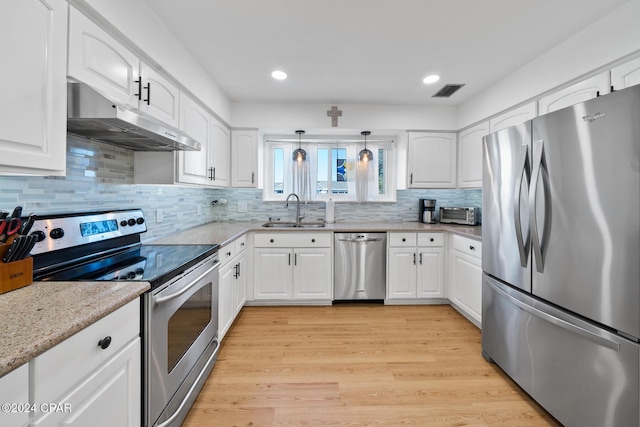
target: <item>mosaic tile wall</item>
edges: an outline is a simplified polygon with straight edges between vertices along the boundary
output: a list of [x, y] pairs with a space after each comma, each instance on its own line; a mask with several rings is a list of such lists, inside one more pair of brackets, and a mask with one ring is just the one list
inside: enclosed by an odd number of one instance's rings
[[[292, 219], [295, 214], [295, 207], [285, 208], [282, 202], [263, 202], [261, 190], [243, 189], [207, 189], [167, 185], [133, 185], [133, 151], [74, 137], [69, 135], [67, 147], [67, 177], [0, 177], [0, 209], [11, 210], [17, 205], [22, 205], [25, 213], [45, 214], [135, 208], [143, 208], [149, 229], [144, 240], [149, 240], [213, 221], [265, 221], [270, 217], [277, 217], [283, 220]], [[418, 198], [435, 198], [438, 206], [481, 206], [481, 190], [404, 190], [397, 193], [397, 203], [335, 203], [335, 221], [418, 221]], [[324, 218], [324, 203], [303, 203], [302, 211], [308, 220]], [[156, 222], [157, 209], [163, 210], [163, 220], [160, 224]], [[246, 203], [247, 212], [238, 212], [238, 206]], [[216, 206], [211, 205], [212, 200], [219, 200]]]

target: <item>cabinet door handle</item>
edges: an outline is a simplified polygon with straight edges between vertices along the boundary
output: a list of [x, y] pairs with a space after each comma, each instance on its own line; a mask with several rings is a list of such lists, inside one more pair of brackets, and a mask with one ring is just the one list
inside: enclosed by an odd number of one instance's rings
[[413, 182], [413, 173], [411, 173], [410, 176], [410, 184], [414, 183]]
[[413, 253], [413, 264], [416, 265], [416, 253]]
[[288, 265], [291, 265], [291, 255], [289, 252], [288, 257]]
[[136, 79], [135, 82], [136, 83], [138, 84], [138, 89], [136, 94], [133, 95], [139, 99], [137, 100], [142, 100], [142, 78], [140, 75], [137, 81]]
[[213, 176], [214, 170], [211, 166], [209, 169], [209, 179], [210, 181], [214, 180], [214, 174]]
[[255, 174], [256, 173], [252, 172], [251, 177], [251, 183], [254, 184], [255, 182]]
[[423, 263], [423, 255], [424, 254], [420, 253], [419, 260], [419, 264], [422, 265]]
[[147, 86], [143, 87], [147, 90], [147, 98], [142, 101], [144, 101], [148, 104], [146, 105], [150, 105], [150, 91], [151, 93], [150, 86], [150, 82], [148, 82]]
[[107, 349], [110, 345], [112, 341], [112, 340], [111, 336], [106, 336], [106, 337], [99, 341], [98, 344], [102, 350]]
[[294, 266], [297, 266], [297, 254], [298, 253], [294, 254]]

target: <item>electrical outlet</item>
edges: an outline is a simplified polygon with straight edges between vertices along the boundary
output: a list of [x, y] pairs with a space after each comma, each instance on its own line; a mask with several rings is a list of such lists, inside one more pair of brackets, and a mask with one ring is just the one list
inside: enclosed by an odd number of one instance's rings
[[246, 213], [248, 208], [248, 206], [247, 202], [238, 202], [238, 212], [241, 213]]
[[163, 222], [163, 209], [157, 209], [156, 212], [156, 223], [160, 223]]

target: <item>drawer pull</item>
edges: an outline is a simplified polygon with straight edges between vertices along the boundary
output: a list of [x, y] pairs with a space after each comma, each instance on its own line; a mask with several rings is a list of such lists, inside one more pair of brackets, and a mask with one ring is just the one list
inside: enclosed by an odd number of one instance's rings
[[112, 340], [111, 336], [107, 336], [98, 342], [98, 344], [102, 350], [107, 349], [110, 345]]
[[405, 242], [406, 242], [406, 238], [402, 238], [402, 241]]
[[270, 239], [270, 243], [273, 243], [274, 241], [274, 239]]
[[228, 256], [231, 256], [231, 251], [229, 251], [225, 254]]
[[434, 240], [434, 238], [430, 238], [430, 241], [433, 242]]
[[239, 245], [242, 246], [246, 245], [245, 244], [245, 242], [243, 242]]
[[473, 251], [474, 249], [475, 251], [475, 247], [473, 246], [469, 246], [469, 249]]
[[316, 241], [316, 240], [314, 237], [311, 241], [313, 242], [311, 243], [315, 243]]

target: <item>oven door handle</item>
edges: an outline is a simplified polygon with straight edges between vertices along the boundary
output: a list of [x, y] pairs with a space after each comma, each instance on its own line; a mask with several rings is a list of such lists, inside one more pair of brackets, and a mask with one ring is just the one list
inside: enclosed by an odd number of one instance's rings
[[218, 260], [213, 266], [199, 276], [190, 284], [179, 291], [172, 294], [166, 296], [160, 297], [154, 299], [154, 303], [157, 305], [173, 299], [178, 297], [189, 291], [193, 287], [197, 286], [198, 282], [212, 271], [219, 266], [220, 262]]

